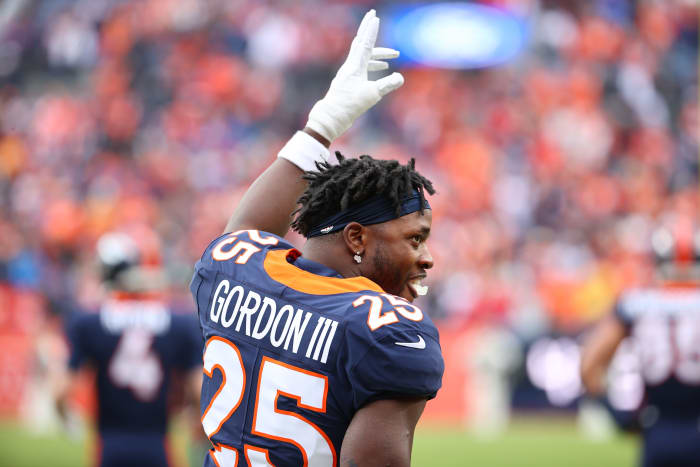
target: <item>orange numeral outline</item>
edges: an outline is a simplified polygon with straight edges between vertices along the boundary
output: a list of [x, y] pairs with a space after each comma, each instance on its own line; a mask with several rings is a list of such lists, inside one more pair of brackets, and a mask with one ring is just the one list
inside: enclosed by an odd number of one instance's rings
[[[246, 264], [253, 254], [261, 251], [262, 250], [251, 243], [245, 241], [239, 240], [235, 235], [231, 235], [219, 242], [213, 249], [211, 254], [213, 259], [217, 261], [227, 261], [237, 256], [238, 256], [235, 261], [236, 264]], [[222, 249], [229, 245], [233, 245], [229, 250], [225, 251]]]
[[304, 461], [304, 467], [308, 466], [308, 456], [304, 448], [297, 442], [290, 438], [286, 438], [265, 433], [255, 430], [258, 412], [258, 407], [260, 396], [260, 385], [265, 363], [270, 363], [279, 365], [291, 370], [310, 375], [324, 380], [324, 392], [322, 400], [322, 407], [315, 407], [307, 405], [301, 403], [301, 396], [287, 393], [277, 389], [273, 407], [273, 411], [280, 414], [292, 416], [309, 425], [315, 429], [327, 442], [333, 456], [333, 466], [337, 465], [337, 454], [333, 444], [327, 434], [316, 425], [304, 417], [294, 412], [278, 409], [277, 404], [280, 395], [295, 399], [298, 407], [321, 413], [326, 413], [326, 406], [328, 390], [328, 377], [322, 374], [303, 369], [263, 355], [258, 376], [258, 388], [257, 392], [251, 433], [262, 437], [279, 441], [287, 442], [296, 446], [302, 454]]
[[[423, 313], [421, 309], [409, 303], [405, 299], [389, 294], [382, 294], [382, 296], [388, 300], [390, 304], [394, 306], [395, 311], [396, 311], [404, 317], [410, 320], [415, 321], [421, 321], [423, 318]], [[406, 306], [413, 308], [413, 311], [409, 311]]]
[[[217, 467], [222, 467], [217, 460], [216, 453], [221, 453], [222, 457], [227, 456], [226, 452], [231, 454], [227, 454], [233, 457], [231, 465], [236, 465], [238, 458], [238, 451], [233, 447], [221, 444], [216, 444], [218, 445], [214, 445], [213, 449], [208, 452], [212, 460]], [[226, 460], [229, 460], [228, 456], [223, 458]], [[228, 467], [229, 463], [227, 463], [225, 467]]]
[[362, 295], [353, 302], [353, 307], [358, 307], [368, 301], [370, 302], [370, 309], [367, 318], [367, 326], [373, 331], [385, 325], [395, 323], [399, 321], [393, 310], [382, 314], [383, 301], [379, 296], [369, 295]]
[[[222, 342], [232, 348], [237, 354], [242, 372], [242, 389], [238, 400], [234, 406], [220, 422], [215, 430], [213, 430], [211, 434], [207, 434], [210, 439], [214, 435], [220, 430], [222, 426], [238, 408], [243, 398], [245, 390], [246, 374], [245, 369], [240, 351], [233, 343], [226, 339], [219, 336], [213, 336], [205, 343], [205, 349], [209, 347], [210, 342], [217, 340]], [[203, 424], [206, 416], [217, 398], [226, 385], [227, 378], [226, 373], [222, 365], [217, 363], [212, 366], [211, 371], [207, 371], [205, 367], [203, 370], [204, 374], [209, 378], [213, 378], [214, 371], [217, 367], [222, 375], [222, 382], [217, 391], [212, 397], [200, 420]]]
[[255, 242], [262, 245], [268, 245], [273, 246], [278, 244], [279, 240], [273, 236], [269, 236], [265, 237], [261, 236], [258, 230], [240, 230], [233, 233], [233, 235], [238, 235], [242, 233], [247, 233], [250, 239]]
[[247, 444], [244, 444], [244, 452], [246, 460], [249, 465], [255, 465], [251, 461], [249, 455], [249, 451], [255, 451], [264, 454], [266, 458], [266, 461], [269, 467], [276, 467], [271, 461], [269, 457], [269, 450]]

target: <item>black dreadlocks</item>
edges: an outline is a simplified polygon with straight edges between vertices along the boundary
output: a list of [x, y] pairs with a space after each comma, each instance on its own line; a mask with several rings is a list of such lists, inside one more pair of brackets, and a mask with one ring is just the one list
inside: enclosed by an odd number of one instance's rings
[[302, 177], [309, 183], [307, 188], [297, 201], [300, 206], [293, 213], [296, 217], [291, 224], [291, 228], [305, 237], [320, 222], [330, 216], [377, 195], [382, 195], [390, 200], [399, 216], [401, 207], [401, 200], [414, 189], [419, 192], [421, 199], [421, 213], [426, 204], [424, 190], [433, 195], [435, 191], [430, 180], [424, 177], [415, 170], [415, 159], [411, 158], [409, 164], [401, 165], [397, 160], [377, 160], [368, 155], [363, 155], [356, 159], [346, 159], [339, 151], [335, 152], [339, 165], [332, 165], [326, 162], [316, 163], [317, 171], [308, 171]]

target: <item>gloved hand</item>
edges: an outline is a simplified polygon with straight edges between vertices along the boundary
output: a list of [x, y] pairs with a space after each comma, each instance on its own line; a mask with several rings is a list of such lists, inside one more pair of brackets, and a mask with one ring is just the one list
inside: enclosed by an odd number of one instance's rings
[[311, 110], [306, 126], [315, 131], [331, 142], [345, 132], [357, 118], [378, 102], [383, 96], [400, 87], [404, 82], [403, 76], [397, 72], [375, 81], [368, 81], [367, 72], [388, 69], [388, 64], [380, 60], [398, 57], [399, 52], [390, 48], [374, 47], [378, 33], [379, 21], [373, 9], [366, 13], [352, 42], [348, 57], [335, 76], [325, 97], [316, 103]]

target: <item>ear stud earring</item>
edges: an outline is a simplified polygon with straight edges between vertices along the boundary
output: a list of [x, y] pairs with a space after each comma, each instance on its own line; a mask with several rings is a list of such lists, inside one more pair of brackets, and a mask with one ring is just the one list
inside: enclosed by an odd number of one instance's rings
[[357, 251], [353, 258], [358, 264], [361, 263], [362, 259], [361, 255], [360, 257], [360, 253], [361, 252]]

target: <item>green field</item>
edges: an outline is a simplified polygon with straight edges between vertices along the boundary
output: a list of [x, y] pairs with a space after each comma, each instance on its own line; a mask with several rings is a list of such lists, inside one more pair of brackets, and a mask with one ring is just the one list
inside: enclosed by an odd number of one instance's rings
[[[458, 429], [421, 425], [416, 432], [412, 465], [418, 467], [449, 466], [507, 467], [519, 466], [528, 467], [634, 467], [637, 454], [636, 439], [629, 436], [617, 436], [610, 440], [600, 441], [587, 440], [579, 434], [573, 420], [562, 418], [539, 418], [517, 418], [504, 436], [489, 440], [480, 440]], [[36, 436], [14, 424], [7, 422], [0, 422], [0, 466], [23, 467], [49, 466], [54, 467], [73, 467], [88, 466], [87, 459], [91, 456], [88, 442], [71, 440], [62, 436]], [[176, 434], [176, 443], [182, 454], [186, 438]], [[202, 465], [198, 460], [194, 465]]]
[[479, 439], [460, 430], [436, 427], [419, 426], [414, 442], [412, 465], [416, 467], [464, 467], [468, 466], [487, 467], [632, 467], [636, 466], [638, 444], [636, 438], [628, 435], [619, 435], [607, 440], [588, 440], [580, 434], [573, 420], [565, 418], [538, 418], [519, 418], [513, 422], [505, 435], [492, 439]]

